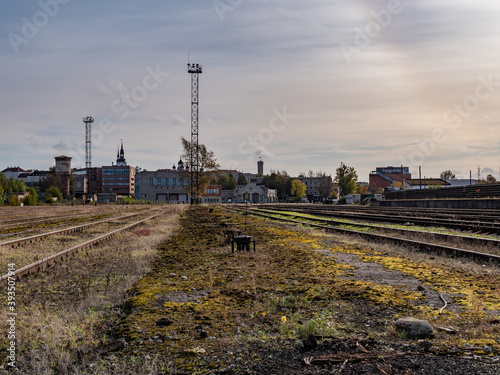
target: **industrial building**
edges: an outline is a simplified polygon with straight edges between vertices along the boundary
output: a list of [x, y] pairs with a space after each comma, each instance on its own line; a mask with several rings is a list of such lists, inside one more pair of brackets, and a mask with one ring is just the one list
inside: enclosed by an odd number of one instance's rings
[[369, 189], [373, 191], [375, 190], [388, 188], [389, 187], [398, 187], [402, 188], [403, 181], [411, 179], [411, 175], [409, 171], [409, 167], [395, 167], [390, 166], [386, 167], [377, 167], [375, 171], [371, 172], [369, 176]]
[[177, 167], [174, 165], [172, 169], [160, 169], [156, 171], [142, 171], [138, 173], [135, 178], [135, 198], [141, 200], [175, 203], [189, 203], [189, 196], [188, 192], [190, 187], [188, 178], [186, 178], [182, 160], [179, 160]]

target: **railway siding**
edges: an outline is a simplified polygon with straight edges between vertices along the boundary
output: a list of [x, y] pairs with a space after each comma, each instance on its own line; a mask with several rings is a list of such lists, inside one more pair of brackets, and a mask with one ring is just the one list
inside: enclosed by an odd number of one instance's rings
[[[481, 262], [500, 264], [500, 256], [498, 254], [499, 241], [495, 239], [483, 238], [468, 236], [463, 236], [448, 234], [440, 234], [433, 232], [430, 233], [394, 228], [381, 227], [363, 223], [331, 220], [302, 215], [300, 209], [298, 214], [290, 210], [284, 215], [301, 217], [302, 221], [279, 217], [284, 213], [271, 210], [264, 210], [256, 208], [252, 208], [249, 213], [275, 220], [279, 220], [301, 225], [305, 225], [329, 231], [336, 231], [347, 234], [360, 236], [365, 238], [383, 241], [389, 241], [398, 245], [410, 245], [425, 251], [429, 251], [442, 252], [454, 257], [459, 256], [466, 256]], [[412, 239], [388, 236], [372, 233], [363, 228], [375, 229], [415, 235], [430, 236], [449, 242], [450, 240], [467, 242], [477, 246], [483, 246], [486, 250], [482, 252], [473, 249], [461, 248], [440, 243], [433, 243]], [[330, 224], [335, 226], [328, 226], [310, 223], [306, 221], [318, 221]], [[363, 230], [347, 229], [343, 228], [343, 226], [361, 227]]]
[[[44, 258], [40, 260], [20, 268], [16, 270], [16, 278], [19, 279], [26, 275], [38, 272], [66, 257], [76, 252], [99, 244], [107, 240], [124, 231], [128, 230], [163, 214], [164, 213], [158, 213], [156, 214], [140, 220], [87, 241]], [[77, 229], [82, 230], [89, 227], [114, 220], [133, 217], [144, 213], [139, 213], [106, 220], [91, 224], [87, 224]], [[0, 286], [5, 285], [8, 279], [8, 273], [0, 277]], [[62, 230], [46, 234], [45, 238], [51, 236], [60, 234], [66, 230]], [[24, 243], [31, 242], [31, 240], [23, 239], [25, 240], [17, 240]], [[75, 228], [70, 228], [69, 231], [75, 230]], [[33, 236], [39, 239], [39, 236]]]

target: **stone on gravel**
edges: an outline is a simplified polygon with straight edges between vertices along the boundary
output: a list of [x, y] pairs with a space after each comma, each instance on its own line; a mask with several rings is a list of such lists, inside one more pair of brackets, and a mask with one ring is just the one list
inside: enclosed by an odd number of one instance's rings
[[398, 329], [406, 332], [409, 338], [424, 338], [429, 336], [433, 333], [434, 329], [427, 321], [425, 321], [410, 317], [404, 317], [406, 318], [401, 318], [396, 321], [396, 326]]
[[169, 326], [173, 324], [173, 322], [166, 318], [162, 318], [156, 321], [156, 326]]

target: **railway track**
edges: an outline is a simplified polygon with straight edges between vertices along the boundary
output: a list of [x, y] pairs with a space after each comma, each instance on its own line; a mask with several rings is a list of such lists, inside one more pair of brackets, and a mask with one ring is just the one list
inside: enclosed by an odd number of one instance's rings
[[[163, 214], [165, 212], [160, 212], [126, 225], [120, 228], [116, 229], [92, 239], [71, 247], [58, 252], [54, 254], [20, 268], [15, 271], [15, 276], [4, 275], [0, 277], [0, 286], [4, 285], [14, 277], [17, 280], [27, 275], [36, 273], [44, 269], [60, 260], [69, 256], [75, 253], [106, 241], [120, 233], [135, 227], [147, 221], [155, 218]], [[116, 219], [110, 219], [115, 221]]]
[[[296, 204], [295, 206], [301, 208], [321, 210], [329, 212], [345, 212], [370, 213], [389, 214], [421, 217], [452, 218], [465, 220], [470, 219], [476, 220], [480, 217], [482, 221], [493, 221], [500, 222], [500, 210], [488, 209], [481, 210], [475, 209], [461, 209], [439, 208], [427, 208], [405, 207], [376, 206], [354, 205], [331, 205], [309, 204]], [[290, 204], [262, 204], [261, 207], [290, 207]]]
[[360, 212], [355, 209], [352, 210], [344, 209], [340, 211], [336, 209], [327, 209], [323, 208], [319, 209], [315, 207], [307, 206], [303, 207], [299, 205], [296, 207], [290, 207], [290, 205], [262, 205], [260, 208], [284, 211], [290, 211], [322, 216], [378, 222], [385, 222], [399, 224], [410, 224], [422, 226], [440, 226], [446, 228], [455, 229], [459, 230], [493, 234], [500, 234], [500, 223], [482, 221], [469, 219], [462, 219], [427, 217], [410, 216], [406, 214], [398, 216], [391, 212], [386, 214], [382, 213], [372, 213]]
[[84, 230], [101, 224], [123, 219], [126, 219], [144, 214], [144, 212], [139, 212], [137, 213], [129, 214], [89, 223], [77, 226], [44, 233], [22, 238], [7, 241], [3, 242], [0, 242], [0, 247], [3, 246], [12, 247], [21, 246], [25, 244], [32, 243], [54, 236], [75, 233], [80, 232]]
[[97, 212], [93, 211], [73, 210], [69, 213], [65, 210], [64, 214], [46, 215], [41, 216], [39, 215], [33, 216], [29, 215], [19, 218], [13, 218], [2, 220], [0, 226], [0, 233], [4, 233], [4, 235], [11, 235], [16, 228], [20, 228], [21, 230], [39, 225], [46, 225], [44, 226], [56, 225], [62, 222], [72, 222], [84, 220], [93, 220], [116, 214], [123, 210], [114, 210], [106, 210]]
[[[302, 221], [289, 218], [278, 217], [277, 214], [281, 215], [283, 213], [275, 213], [263, 212], [258, 209], [252, 208], [246, 212], [250, 215], [260, 216], [269, 219], [299, 225], [304, 225], [315, 228], [324, 230], [328, 232], [334, 232], [361, 237], [366, 239], [392, 243], [398, 245], [404, 245], [413, 247], [423, 251], [443, 253], [453, 257], [466, 257], [482, 263], [500, 264], [500, 256], [451, 246], [405, 238], [391, 236], [350, 229], [340, 228], [339, 225], [350, 225], [345, 222], [339, 222], [318, 218], [310, 218], [301, 216]], [[500, 241], [482, 238], [477, 240], [485, 244], [494, 244], [498, 246]], [[227, 208], [230, 210], [242, 213], [242, 210], [235, 208]], [[359, 223], [352, 223], [351, 226], [360, 226]], [[317, 224], [310, 221], [322, 222], [323, 224]], [[467, 240], [474, 241], [471, 237], [467, 237]], [[441, 237], [449, 240], [451, 237]], [[431, 234], [440, 236], [436, 232]], [[429, 232], [420, 232], [426, 234]], [[291, 213], [290, 216], [295, 216]], [[324, 225], [326, 223], [331, 225]], [[371, 226], [372, 228], [377, 226]]]

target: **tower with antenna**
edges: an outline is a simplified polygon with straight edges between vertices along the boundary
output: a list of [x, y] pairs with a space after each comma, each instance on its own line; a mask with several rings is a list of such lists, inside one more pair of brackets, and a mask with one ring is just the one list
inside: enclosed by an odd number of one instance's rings
[[191, 184], [190, 188], [191, 200], [191, 204], [198, 204], [199, 184], [199, 153], [198, 130], [198, 111], [199, 89], [199, 76], [202, 72], [202, 65], [188, 62], [188, 71], [191, 75], [191, 136], [190, 159], [190, 172]]
[[91, 169], [91, 126], [94, 121], [93, 117], [89, 116], [83, 118], [83, 122], [85, 123], [85, 164], [87, 179], [87, 196], [90, 195], [90, 191]]

